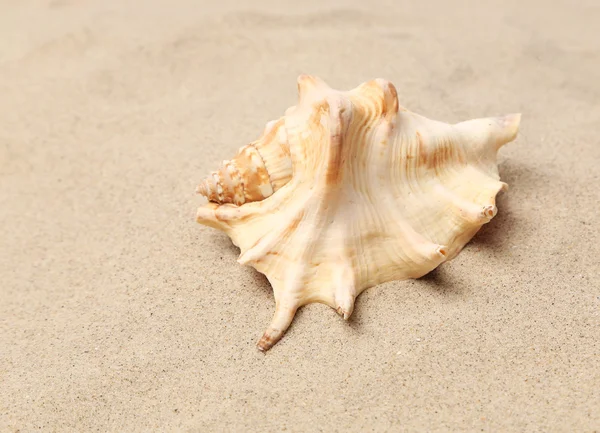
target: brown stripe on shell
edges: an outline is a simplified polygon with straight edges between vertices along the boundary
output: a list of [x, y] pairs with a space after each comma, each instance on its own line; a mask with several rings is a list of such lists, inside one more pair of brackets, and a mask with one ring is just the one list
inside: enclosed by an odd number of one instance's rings
[[[244, 195], [247, 202], [258, 201], [272, 194], [272, 188], [270, 183], [269, 176], [261, 156], [254, 145], [249, 145], [244, 147], [236, 157], [236, 164], [243, 180]], [[265, 194], [265, 190], [271, 193]]]
[[445, 139], [431, 143], [430, 140], [425, 141], [418, 130], [416, 134], [419, 145], [418, 165], [437, 172], [443, 167], [447, 166], [449, 162], [454, 162], [460, 165], [466, 164], [466, 159], [463, 151], [454, 143], [451, 140]]

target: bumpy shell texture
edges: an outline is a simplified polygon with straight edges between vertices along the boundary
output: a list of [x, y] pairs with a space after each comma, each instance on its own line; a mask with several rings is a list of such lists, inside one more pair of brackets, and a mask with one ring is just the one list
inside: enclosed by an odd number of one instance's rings
[[352, 314], [356, 297], [366, 288], [389, 281], [421, 277], [442, 263], [455, 257], [476, 232], [496, 214], [495, 197], [506, 185], [499, 180], [496, 158], [498, 148], [516, 138], [521, 114], [448, 124], [428, 119], [400, 107], [395, 86], [382, 79], [370, 81], [350, 91], [336, 91], [315, 77], [303, 75], [298, 78], [299, 98], [297, 105], [289, 108], [281, 119], [268, 123], [261, 139], [240, 149], [240, 153], [200, 185], [199, 191], [211, 201], [198, 209], [197, 221], [225, 232], [242, 251], [237, 262], [252, 266], [267, 277], [273, 288], [276, 306], [272, 322], [258, 343], [259, 350], [267, 351], [283, 336], [299, 307], [314, 302], [328, 304], [347, 320]]

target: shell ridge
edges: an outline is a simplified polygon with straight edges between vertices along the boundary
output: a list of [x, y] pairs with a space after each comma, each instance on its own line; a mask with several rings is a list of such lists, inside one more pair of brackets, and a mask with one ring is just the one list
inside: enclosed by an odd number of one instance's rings
[[254, 148], [263, 164], [265, 167], [268, 176], [267, 177], [272, 190], [275, 191], [275, 189], [271, 180], [271, 176], [269, 172], [269, 168], [267, 162], [263, 156], [258, 146], [257, 146], [253, 143], [252, 143], [248, 145]]

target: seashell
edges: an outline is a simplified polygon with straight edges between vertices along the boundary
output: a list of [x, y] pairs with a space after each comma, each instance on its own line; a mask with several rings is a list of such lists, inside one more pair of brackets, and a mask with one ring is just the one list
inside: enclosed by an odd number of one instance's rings
[[446, 261], [453, 259], [484, 224], [496, 215], [495, 196], [507, 186], [499, 180], [496, 158], [498, 148], [516, 138], [521, 114], [471, 120], [452, 125], [432, 120], [400, 107], [395, 86], [381, 78], [367, 82], [350, 91], [336, 91], [316, 77], [303, 75], [298, 78], [299, 100], [280, 120], [269, 123], [260, 139], [241, 149], [237, 156], [201, 184], [199, 191], [211, 201], [198, 209], [197, 222], [225, 231], [241, 252], [238, 263], [249, 265], [266, 275], [272, 286], [276, 305], [272, 322], [258, 343], [259, 350], [267, 351], [283, 336], [299, 307], [315, 302], [329, 305], [347, 320], [352, 314], [356, 297], [365, 289], [388, 281], [421, 277]]

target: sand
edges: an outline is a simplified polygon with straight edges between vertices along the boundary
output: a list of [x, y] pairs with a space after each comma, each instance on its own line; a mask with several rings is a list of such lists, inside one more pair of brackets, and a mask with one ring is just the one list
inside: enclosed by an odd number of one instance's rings
[[[0, 225], [0, 432], [273, 431], [498, 431], [591, 432], [600, 430], [600, 220], [599, 206], [600, 116], [600, 10], [597, 1], [490, 1], [370, 2], [356, 1], [248, 2], [146, 1], [6, 0], [0, 3]], [[348, 324], [326, 306], [313, 304], [300, 311], [285, 338], [265, 355], [254, 348], [275, 309], [270, 287], [262, 275], [235, 262], [239, 251], [219, 232], [194, 223], [199, 199], [193, 192], [200, 178], [259, 135], [265, 123], [280, 116], [296, 99], [296, 76], [302, 73], [316, 74], [341, 90], [380, 76], [394, 82], [404, 107], [447, 122], [522, 111], [521, 137], [500, 151], [500, 174], [512, 188], [498, 198], [499, 213], [456, 258], [420, 280], [389, 283], [364, 291]]]

